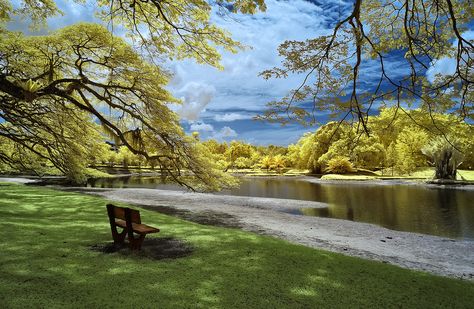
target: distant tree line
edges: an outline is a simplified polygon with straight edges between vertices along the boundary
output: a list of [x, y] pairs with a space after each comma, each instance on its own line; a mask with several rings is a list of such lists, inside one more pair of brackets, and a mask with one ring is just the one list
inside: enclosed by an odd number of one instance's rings
[[[281, 171], [285, 168], [306, 169], [317, 174], [329, 172], [346, 173], [357, 169], [382, 170], [386, 173], [397, 174], [410, 174], [420, 167], [438, 166], [444, 158], [446, 166], [438, 168], [451, 170], [451, 176], [458, 167], [466, 169], [474, 169], [474, 144], [471, 139], [474, 134], [473, 126], [451, 115], [425, 112], [418, 109], [407, 111], [396, 108], [381, 109], [380, 115], [368, 116], [369, 135], [346, 122], [330, 122], [320, 127], [314, 132], [305, 133], [298, 142], [287, 147], [273, 146], [257, 146], [235, 140], [228, 144], [210, 140], [202, 142], [222, 169], [241, 169], [256, 168]], [[450, 178], [449, 175], [436, 175], [440, 178]]]

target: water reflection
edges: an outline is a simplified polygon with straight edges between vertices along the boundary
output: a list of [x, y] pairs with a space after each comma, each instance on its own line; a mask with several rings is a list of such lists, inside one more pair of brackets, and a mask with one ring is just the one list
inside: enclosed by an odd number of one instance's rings
[[354, 221], [372, 223], [396, 230], [415, 232], [454, 238], [470, 239], [474, 240], [474, 191], [428, 187], [411, 185], [369, 185], [361, 183], [341, 184], [333, 184], [311, 183], [295, 179], [245, 179], [240, 188], [227, 192], [234, 195], [238, 195], [285, 198], [317, 201], [329, 204], [328, 208], [301, 209], [298, 213], [304, 215], [344, 219]]
[[[292, 212], [295, 214], [334, 218], [377, 224], [391, 229], [414, 232], [457, 238], [474, 240], [474, 191], [397, 184], [393, 185], [373, 185], [361, 183], [342, 184], [336, 183], [312, 183], [298, 179], [280, 178], [243, 178], [240, 188], [219, 193], [244, 196], [284, 198], [291, 199], [319, 201], [329, 204], [329, 208], [319, 209], [304, 209]], [[120, 178], [98, 179], [90, 182], [88, 186], [107, 188], [111, 187], [122, 188], [140, 187], [176, 190], [181, 188], [158, 177], [133, 176]]]
[[153, 176], [124, 176], [122, 177], [100, 178], [93, 179], [89, 179], [87, 183], [87, 187], [108, 188], [157, 188], [167, 190], [184, 190], [182, 187], [165, 178]]

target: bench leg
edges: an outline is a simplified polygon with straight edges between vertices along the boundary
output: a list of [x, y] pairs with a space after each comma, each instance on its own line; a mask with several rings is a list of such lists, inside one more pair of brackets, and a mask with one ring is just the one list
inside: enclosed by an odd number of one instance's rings
[[113, 239], [115, 244], [120, 244], [124, 243], [125, 237], [127, 233], [127, 229], [124, 228], [120, 234], [117, 230], [117, 227], [115, 226], [111, 228], [112, 234]]
[[137, 238], [130, 236], [128, 237], [130, 249], [133, 250], [140, 250], [146, 234], [140, 234]]

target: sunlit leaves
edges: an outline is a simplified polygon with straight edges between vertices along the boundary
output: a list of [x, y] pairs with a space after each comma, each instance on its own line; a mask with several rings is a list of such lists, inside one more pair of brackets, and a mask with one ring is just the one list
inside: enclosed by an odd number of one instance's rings
[[[177, 101], [163, 88], [169, 77], [168, 73], [144, 60], [137, 52], [120, 38], [114, 37], [104, 26], [83, 23], [67, 27], [49, 35], [32, 37], [9, 33], [0, 44], [4, 59], [0, 68], [2, 73], [0, 115], [8, 123], [0, 125], [0, 133], [48, 159], [72, 181], [83, 181], [90, 151], [98, 144], [103, 143], [105, 135], [117, 145], [126, 145], [133, 154], [160, 165], [179, 181], [180, 170], [184, 168], [195, 174], [203, 186], [208, 185], [215, 189], [218, 176], [214, 174], [213, 169], [197, 158], [195, 142], [188, 140], [179, 124], [177, 115], [169, 109], [168, 104]], [[102, 137], [97, 133], [99, 128], [94, 122], [101, 124]]]
[[[474, 146], [472, 142], [472, 137], [474, 133], [474, 126], [461, 121], [452, 115], [429, 113], [420, 109], [406, 111], [400, 108], [382, 109], [379, 116], [368, 116], [367, 121], [371, 136], [367, 135], [346, 123], [331, 122], [321, 127], [313, 133], [307, 133], [295, 144], [289, 146], [288, 156], [294, 167], [310, 169], [316, 172], [323, 172], [331, 160], [340, 156], [345, 156], [356, 168], [377, 169], [388, 167], [400, 174], [410, 174], [419, 167], [429, 166], [431, 160], [423, 150], [434, 140], [440, 141], [459, 153], [464, 157], [463, 161], [456, 160], [466, 168], [470, 168], [474, 163]], [[442, 147], [430, 147], [437, 149]]]
[[[98, 4], [102, 8], [101, 17], [104, 21], [123, 26], [127, 30], [128, 36], [132, 40], [150, 56], [155, 57], [165, 57], [174, 59], [193, 58], [199, 63], [209, 64], [220, 68], [218, 47], [234, 52], [243, 47], [241, 44], [233, 40], [228, 32], [212, 24], [210, 18], [213, 7], [206, 1], [199, 0], [187, 1], [182, 0], [172, 1], [158, 1], [154, 0], [125, 2], [121, 0], [117, 1], [99, 0]], [[262, 0], [230, 0], [225, 2], [232, 5], [235, 12], [254, 13], [257, 9], [264, 10], [265, 6]]]
[[4, 27], [3, 22], [8, 21], [14, 16], [18, 16], [25, 19], [30, 19], [32, 23], [31, 24], [32, 28], [38, 27], [44, 25], [47, 18], [62, 13], [58, 8], [54, 0], [25, 0], [15, 1], [15, 7], [13, 6], [11, 1], [5, 0], [0, 0], [0, 29]]

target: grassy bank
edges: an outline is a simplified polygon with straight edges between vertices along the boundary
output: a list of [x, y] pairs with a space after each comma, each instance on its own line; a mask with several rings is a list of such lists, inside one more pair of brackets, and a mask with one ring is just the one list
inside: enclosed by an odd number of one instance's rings
[[[409, 174], [393, 174], [390, 168], [384, 170], [374, 171], [360, 169], [356, 172], [342, 175], [338, 174], [330, 174], [322, 175], [321, 179], [326, 180], [363, 180], [386, 179], [424, 180], [429, 180], [433, 178], [435, 174], [435, 171], [433, 167], [421, 167]], [[279, 176], [314, 176], [317, 174], [311, 174], [311, 170], [284, 169], [279, 172], [273, 170], [255, 169], [229, 169], [228, 172], [235, 175], [256, 176], [266, 176], [270, 177]], [[474, 170], [458, 170], [457, 178], [458, 180], [474, 182]]]
[[238, 230], [199, 225], [146, 210], [141, 210], [143, 222], [160, 227], [163, 231], [149, 238], [169, 238], [184, 242], [194, 249], [190, 255], [174, 259], [155, 259], [148, 257], [146, 247], [142, 256], [120, 252], [108, 254], [92, 250], [94, 246], [109, 243], [111, 238], [105, 208], [105, 200], [95, 197], [41, 188], [7, 184], [3, 183], [0, 189], [0, 308], [67, 308], [72, 307], [87, 308], [108, 307], [131, 308], [279, 308], [400, 308], [468, 308], [474, 303], [474, 283], [445, 278], [407, 270], [385, 264], [373, 262], [291, 244], [287, 242]]

